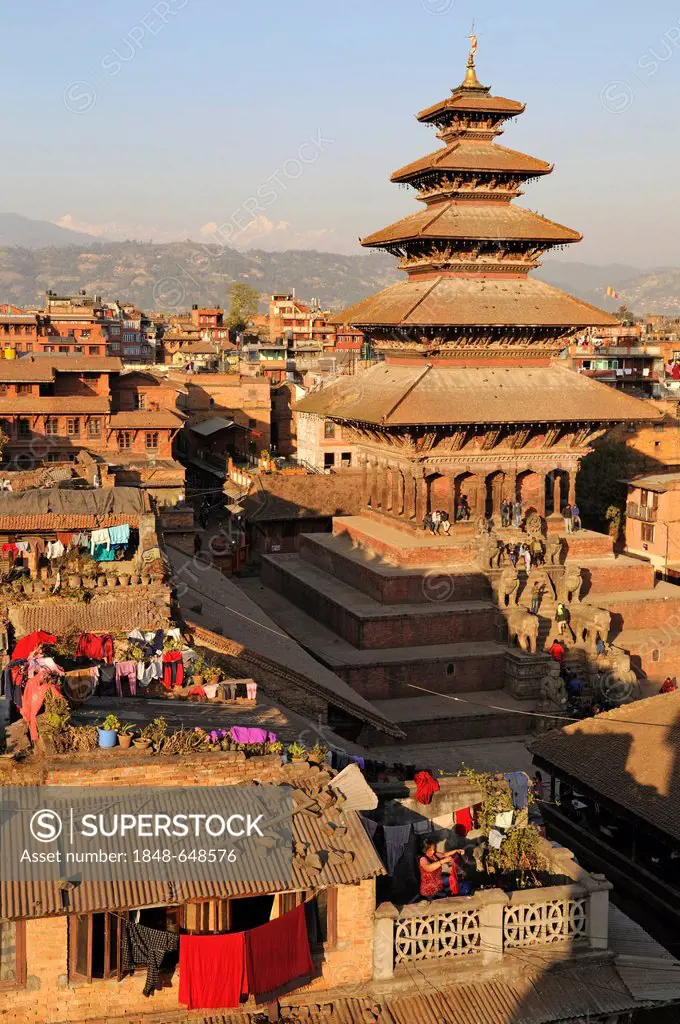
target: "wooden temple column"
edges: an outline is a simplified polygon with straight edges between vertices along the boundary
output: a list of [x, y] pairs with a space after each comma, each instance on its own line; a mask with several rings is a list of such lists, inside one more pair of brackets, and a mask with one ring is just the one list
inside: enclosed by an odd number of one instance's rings
[[486, 513], [486, 484], [487, 474], [484, 472], [479, 472], [475, 474], [476, 486], [476, 496], [474, 512], [475, 516], [484, 516]]
[[414, 471], [414, 484], [415, 492], [414, 515], [415, 522], [418, 527], [422, 525], [425, 513], [427, 500], [427, 483], [424, 472], [421, 468]]
[[385, 514], [388, 510], [389, 505], [388, 482], [388, 464], [384, 461], [380, 461], [380, 503], [381, 511]]
[[455, 524], [456, 502], [456, 495], [455, 491], [456, 483], [456, 472], [450, 472], [446, 474], [448, 486], [448, 505], [447, 509], [450, 521], [452, 525]]
[[516, 499], [517, 489], [517, 470], [511, 470], [506, 473], [505, 492], [505, 496], [513, 505]]
[[375, 510], [378, 504], [378, 459], [374, 456], [368, 458], [369, 467], [368, 476], [369, 483], [368, 492], [368, 505]]
[[539, 478], [539, 490], [538, 495], [537, 510], [542, 517], [545, 517], [546, 511], [546, 485], [547, 471], [538, 469], [537, 474]]
[[366, 455], [360, 452], [359, 457], [359, 461], [361, 469], [361, 498], [362, 506], [367, 506], [369, 497], [368, 464], [368, 460]]
[[565, 496], [563, 492], [563, 478], [561, 470], [556, 470], [553, 479], [553, 515], [557, 517], [561, 514], [562, 507], [565, 502]]
[[402, 479], [401, 472], [397, 466], [391, 465], [392, 479], [391, 511], [393, 516], [400, 516], [402, 511], [402, 503], [400, 499], [400, 483]]
[[569, 486], [568, 495], [568, 502], [571, 506], [576, 504], [576, 484], [578, 469], [576, 468], [568, 471]]

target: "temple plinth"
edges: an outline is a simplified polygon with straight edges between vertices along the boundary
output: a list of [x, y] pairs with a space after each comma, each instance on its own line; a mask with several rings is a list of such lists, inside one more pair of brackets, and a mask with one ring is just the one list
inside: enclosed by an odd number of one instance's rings
[[385, 360], [355, 378], [344, 378], [304, 400], [298, 408], [341, 422], [359, 449], [366, 507], [403, 526], [421, 526], [425, 513], [440, 508], [462, 529], [461, 517], [497, 516], [502, 500], [521, 500], [525, 510], [559, 518], [560, 505], [575, 499], [576, 475], [593, 441], [614, 423], [650, 419], [650, 409], [642, 402], [573, 373], [558, 359], [571, 335], [586, 327], [616, 324], [612, 316], [529, 275], [546, 251], [581, 240], [581, 234], [515, 204], [525, 183], [552, 172], [551, 164], [498, 144], [505, 123], [525, 111], [522, 103], [494, 95], [478, 80], [472, 51], [463, 83], [446, 99], [418, 113], [418, 120], [434, 127], [444, 146], [394, 172], [392, 181], [414, 188], [423, 209], [362, 239], [362, 245], [387, 251], [399, 259], [407, 279], [345, 310], [337, 319], [362, 330]]

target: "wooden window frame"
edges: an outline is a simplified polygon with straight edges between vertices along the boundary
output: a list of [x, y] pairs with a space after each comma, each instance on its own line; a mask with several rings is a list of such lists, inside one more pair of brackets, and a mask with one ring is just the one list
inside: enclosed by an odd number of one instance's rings
[[[94, 981], [109, 980], [113, 978], [120, 980], [122, 976], [121, 969], [121, 940], [122, 934], [121, 921], [122, 915], [107, 911], [68, 915], [68, 971], [69, 981], [78, 981], [90, 984]], [[103, 978], [93, 978], [92, 971], [93, 949], [94, 917], [100, 915], [104, 917], [104, 963]], [[77, 970], [77, 939], [76, 928], [80, 918], [87, 918], [87, 970], [84, 975]], [[118, 917], [116, 966], [111, 969], [111, 922], [113, 917]]]
[[15, 980], [11, 981], [0, 981], [0, 991], [8, 991], [25, 987], [27, 976], [26, 949], [26, 922], [22, 920], [8, 921], [16, 926], [15, 940]]
[[87, 435], [90, 438], [101, 438], [102, 434], [101, 423], [99, 416], [88, 420]]
[[[145, 449], [151, 451], [155, 451], [159, 449], [160, 445], [160, 436], [158, 431], [149, 431], [145, 433]], [[149, 439], [151, 439], [151, 443], [149, 443]]]

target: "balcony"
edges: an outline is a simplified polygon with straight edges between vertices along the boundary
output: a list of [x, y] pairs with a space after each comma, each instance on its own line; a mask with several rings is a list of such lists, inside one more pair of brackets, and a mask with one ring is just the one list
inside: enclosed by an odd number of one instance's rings
[[626, 517], [648, 523], [655, 523], [657, 520], [658, 509], [655, 507], [629, 502], [626, 508]]
[[570, 851], [553, 849], [545, 842], [545, 851], [553, 875], [559, 877], [560, 884], [508, 893], [498, 888], [485, 889], [470, 897], [454, 897], [408, 904], [399, 910], [391, 903], [381, 904], [374, 914], [374, 977], [385, 981], [406, 968], [454, 958], [486, 963], [503, 960], [506, 954], [514, 958], [516, 949], [552, 949], [551, 957], [571, 958], [608, 948], [608, 902], [611, 885], [602, 875], [591, 875], [576, 864]]

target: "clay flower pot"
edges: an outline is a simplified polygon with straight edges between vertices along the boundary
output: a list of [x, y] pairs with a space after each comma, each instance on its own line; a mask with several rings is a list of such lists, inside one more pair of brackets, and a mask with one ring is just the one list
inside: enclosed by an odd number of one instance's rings
[[80, 588], [81, 584], [81, 577], [77, 575], [72, 575], [67, 578], [68, 587], [74, 590]]
[[129, 575], [120, 575], [119, 580], [120, 586], [124, 587], [128, 587], [130, 584], [130, 579]]
[[134, 738], [133, 745], [135, 748], [144, 749], [148, 749], [151, 745], [151, 740], [145, 737]]
[[118, 736], [118, 744], [121, 748], [126, 749], [130, 748], [132, 743], [133, 738], [132, 734], [128, 733], [120, 733]]

